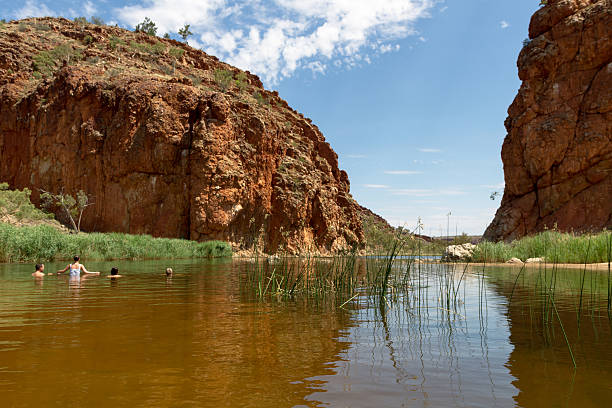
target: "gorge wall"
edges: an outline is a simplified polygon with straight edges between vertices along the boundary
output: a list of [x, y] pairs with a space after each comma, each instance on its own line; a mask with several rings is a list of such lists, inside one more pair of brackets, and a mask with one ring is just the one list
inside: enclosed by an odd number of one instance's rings
[[79, 23], [63, 19], [41, 18], [6, 23], [0, 27], [0, 181], [7, 181], [12, 188], [31, 188], [33, 202], [38, 203], [39, 189], [74, 194], [81, 189], [91, 195], [95, 204], [84, 212], [83, 229], [87, 231], [112, 231], [201, 240], [217, 239], [231, 242], [235, 248], [248, 249], [256, 245], [267, 252], [308, 250], [330, 252], [363, 245], [364, 238], [357, 204], [350, 195], [348, 174], [338, 168], [337, 156], [316, 126], [294, 110], [274, 92], [267, 92], [256, 76], [241, 71], [183, 43], [107, 26]]
[[505, 123], [508, 133], [503, 144], [502, 153], [505, 177], [505, 189], [500, 208], [483, 236], [490, 240], [510, 240], [548, 228], [556, 227], [564, 231], [589, 231], [612, 227], [612, 0], [550, 0], [532, 16], [528, 39], [518, 58], [519, 76], [523, 84], [508, 111], [509, 115]]

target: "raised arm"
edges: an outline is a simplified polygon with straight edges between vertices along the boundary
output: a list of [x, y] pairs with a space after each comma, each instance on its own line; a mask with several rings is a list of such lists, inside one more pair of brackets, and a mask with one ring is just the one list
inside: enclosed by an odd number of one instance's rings
[[99, 272], [92, 272], [88, 271], [84, 265], [82, 263], [81, 266], [81, 270], [86, 274], [94, 274], [98, 275], [101, 273]]
[[58, 270], [57, 273], [60, 274], [65, 272], [69, 269], [70, 265], [66, 266], [63, 270]]

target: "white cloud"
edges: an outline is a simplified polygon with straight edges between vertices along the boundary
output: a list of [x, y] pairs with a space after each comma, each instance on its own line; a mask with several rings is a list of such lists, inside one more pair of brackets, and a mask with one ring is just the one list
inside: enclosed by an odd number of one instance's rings
[[195, 33], [190, 44], [201, 44], [204, 50], [240, 68], [249, 70], [262, 76], [265, 81], [273, 83], [290, 76], [298, 69], [308, 69], [314, 72], [323, 72], [330, 66], [354, 67], [372, 62], [369, 53], [379, 54], [397, 50], [399, 46], [395, 42], [417, 33], [413, 27], [417, 20], [427, 17], [438, 0], [388, 0], [377, 2], [369, 0], [276, 0], [270, 1], [254, 0], [237, 5], [227, 0], [141, 0], [136, 4], [115, 9], [115, 17], [132, 26], [149, 16], [157, 25], [160, 33], [176, 31], [185, 24], [191, 24], [191, 31]]
[[420, 171], [400, 170], [388, 170], [383, 172], [386, 174], [391, 175], [413, 175], [422, 174], [422, 172]]
[[423, 42], [427, 42], [427, 39], [425, 37], [421, 36], [419, 37], [419, 41]]
[[93, 16], [98, 10], [96, 6], [90, 1], [86, 1], [83, 5], [83, 9], [85, 13], [86, 16], [89, 17]]
[[494, 189], [498, 190], [500, 189], [504, 189], [505, 185], [505, 182], [500, 182], [500, 183], [492, 185], [481, 185], [480, 187], [488, 189]]
[[394, 195], [403, 196], [426, 197], [435, 195], [433, 190], [425, 189], [397, 189], [392, 191], [393, 196]]
[[454, 189], [441, 189], [437, 190], [427, 189], [395, 189], [390, 192], [394, 195], [401, 196], [424, 197], [449, 196], [453, 196], [464, 195], [468, 193], [462, 190]]
[[366, 188], [373, 189], [388, 189], [389, 187], [388, 185], [374, 184], [364, 184], [365, 189]]
[[443, 13], [448, 10], [448, 6], [443, 6], [440, 10], [441, 13]]
[[27, 0], [24, 5], [24, 6], [16, 10], [13, 14], [15, 18], [20, 19], [31, 17], [53, 16], [56, 15], [54, 11], [49, 8], [43, 3], [39, 3], [32, 0]]
[[441, 151], [440, 149], [430, 148], [419, 148], [418, 151], [425, 153], [440, 153]]
[[509, 27], [510, 25], [509, 23], [504, 20], [503, 19], [500, 23], [500, 27], [503, 29], [505, 29]]

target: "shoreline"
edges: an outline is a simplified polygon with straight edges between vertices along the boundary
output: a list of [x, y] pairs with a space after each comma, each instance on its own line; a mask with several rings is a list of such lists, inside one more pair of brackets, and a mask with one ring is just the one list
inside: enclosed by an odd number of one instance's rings
[[558, 264], [541, 262], [527, 263], [505, 263], [495, 262], [483, 264], [484, 263], [474, 263], [459, 262], [455, 263], [447, 263], [450, 264], [465, 266], [466, 265], [476, 267], [488, 266], [522, 268], [528, 269], [543, 268], [550, 269], [554, 268], [573, 269], [585, 269], [585, 265], [587, 270], [607, 271], [609, 266], [608, 262], [602, 263], [589, 263], [585, 264], [567, 263], [556, 263]]

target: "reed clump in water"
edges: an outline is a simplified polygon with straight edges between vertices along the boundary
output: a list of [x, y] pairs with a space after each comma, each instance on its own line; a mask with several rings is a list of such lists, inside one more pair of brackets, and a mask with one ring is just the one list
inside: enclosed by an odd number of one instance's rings
[[[596, 234], [587, 234], [579, 235], [571, 233], [564, 233], [554, 230], [548, 230], [532, 236], [521, 238], [510, 243], [500, 242], [495, 243], [489, 242], [481, 242], [475, 250], [472, 258], [473, 262], [483, 262], [486, 254], [487, 262], [504, 262], [514, 257], [524, 261], [529, 258], [544, 258], [551, 263], [603, 263], [608, 261], [608, 243], [612, 235], [612, 231], [606, 231]], [[584, 254], [588, 252], [588, 257], [584, 259]]]
[[[281, 257], [270, 263], [265, 259], [258, 259], [247, 265], [242, 276], [245, 290], [263, 301], [274, 299], [285, 301], [312, 299], [318, 302], [332, 300], [326, 304], [344, 308], [348, 305], [358, 308], [365, 302], [376, 310], [382, 320], [390, 309], [405, 314], [411, 322], [417, 323], [422, 319], [432, 320], [432, 310], [448, 330], [455, 331], [457, 322], [468, 320], [468, 310], [477, 310], [482, 332], [486, 333], [489, 281], [504, 269], [488, 265], [499, 255], [485, 247], [482, 265], [424, 263], [420, 255], [406, 256], [404, 243], [398, 238], [384, 256], [357, 257], [354, 253], [327, 258], [308, 257], [298, 258]], [[587, 262], [600, 244], [597, 240], [605, 238], [605, 262], [612, 263], [612, 234], [587, 238], [586, 246], [577, 246], [575, 259], [585, 264], [585, 268], [560, 282], [558, 276], [558, 260], [564, 258], [567, 247], [560, 247], [554, 239], [545, 240], [540, 253], [547, 254], [553, 268], [542, 267], [535, 271], [524, 267], [517, 272], [510, 272], [509, 283], [512, 287], [508, 302], [508, 308], [528, 309], [530, 318], [540, 329], [533, 334], [542, 337], [545, 344], [551, 344], [555, 337], [566, 345], [571, 365], [575, 367], [580, 363], [580, 355], [575, 355], [574, 344], [579, 343], [581, 320], [590, 317], [593, 323], [600, 322], [607, 305], [607, 315], [612, 316], [612, 271], [606, 275], [587, 268]], [[466, 288], [468, 277], [472, 282], [466, 295]], [[521, 297], [515, 296], [515, 290], [520, 287]], [[575, 316], [576, 325], [572, 325], [571, 315]], [[563, 294], [563, 301], [559, 302], [558, 293]], [[466, 309], [468, 302], [473, 306]]]
[[233, 255], [229, 243], [217, 241], [199, 242], [179, 239], [154, 238], [148, 235], [134, 235], [118, 233], [90, 233], [66, 234], [53, 227], [42, 225], [31, 227], [16, 227], [8, 224], [0, 223], [0, 262], [33, 262], [71, 259], [76, 254], [91, 260], [121, 260], [183, 258], [201, 258], [228, 257]]

